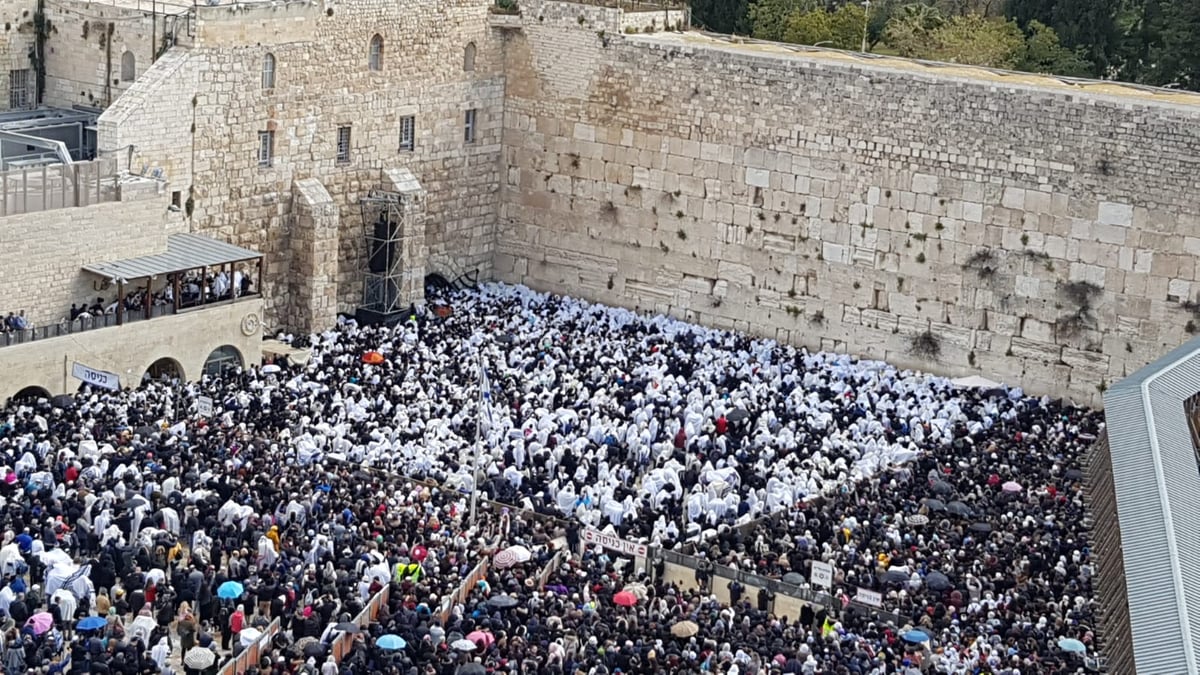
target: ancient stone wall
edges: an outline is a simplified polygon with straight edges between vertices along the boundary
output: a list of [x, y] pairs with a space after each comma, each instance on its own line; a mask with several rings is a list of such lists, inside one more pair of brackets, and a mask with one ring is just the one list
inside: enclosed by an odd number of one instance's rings
[[861, 60], [844, 55], [808, 55], [755, 46], [724, 46], [696, 35], [602, 35], [571, 5], [543, 2], [507, 39], [502, 223], [494, 266], [498, 278], [820, 348], [843, 351], [946, 374], [976, 373], [1098, 405], [1100, 390], [1185, 338], [1198, 322], [1182, 304], [1196, 297], [1199, 207], [1194, 185], [1200, 161], [1200, 108], [1193, 103], [1163, 102], [1130, 90], [1079, 90], [1031, 76], [1011, 77], [952, 68], [934, 70], [896, 60]]
[[[351, 312], [361, 298], [365, 248], [357, 199], [379, 184], [382, 169], [409, 168], [427, 191], [427, 239], [431, 260], [454, 260], [454, 267], [489, 274], [497, 213], [503, 94], [500, 41], [491, 39], [486, 0], [435, 2], [354, 0], [334, 3], [304, 2], [200, 7], [195, 42], [179, 77], [132, 89], [140, 98], [125, 110], [120, 100], [101, 120], [99, 147], [108, 150], [134, 143], [143, 163], [168, 167], [171, 189], [191, 193], [194, 230], [265, 252], [268, 258], [266, 291], [268, 325], [287, 325], [277, 309], [288, 307], [288, 284], [284, 275], [291, 251], [289, 225], [293, 180], [316, 176], [340, 207], [340, 253], [336, 266], [317, 273], [337, 276], [339, 310]], [[400, 147], [400, 121], [411, 115], [415, 120], [413, 149]], [[260, 132], [274, 132], [271, 162], [259, 163]], [[370, 69], [370, 42], [377, 33], [383, 41], [382, 68]], [[195, 98], [194, 124], [175, 121], [181, 102]], [[338, 159], [338, 134], [343, 126], [350, 129], [349, 159]], [[274, 62], [274, 85], [264, 89], [263, 66], [268, 53]], [[476, 110], [473, 142], [465, 141], [466, 111]], [[475, 46], [471, 71], [465, 68], [466, 47]]]
[[104, 108], [122, 96], [152, 65], [155, 57], [179, 40], [189, 43], [191, 3], [125, 0], [110, 5], [78, 0], [57, 0], [47, 4], [46, 12], [51, 28], [46, 40], [46, 85], [43, 97], [43, 104], [66, 107], [79, 104]]
[[244, 363], [259, 363], [261, 356], [262, 336], [257, 324], [246, 321], [248, 316], [261, 317], [262, 300], [255, 297], [183, 311], [178, 314], [25, 343], [0, 347], [0, 369], [5, 375], [0, 381], [0, 403], [27, 387], [40, 387], [53, 395], [75, 392], [81, 382], [70, 376], [71, 364], [77, 362], [89, 367], [117, 374], [122, 387], [135, 387], [152, 364], [166, 357], [175, 361], [188, 380], [200, 380], [205, 362], [213, 351], [223, 346], [234, 346]]
[[55, 323], [67, 318], [72, 303], [93, 301], [99, 296], [110, 302], [116, 298], [116, 288], [98, 289], [99, 279], [82, 271], [83, 265], [164, 252], [168, 234], [182, 231], [182, 220], [167, 212], [168, 198], [153, 181], [130, 179], [119, 187], [121, 200], [83, 207], [62, 208], [4, 217], [0, 233], [0, 249], [19, 264], [21, 273], [0, 275], [0, 297], [5, 300], [0, 313], [25, 311], [27, 317], [38, 326]]
[[0, 21], [4, 30], [0, 37], [0, 110], [10, 109], [10, 74], [14, 71], [27, 71], [29, 79], [29, 104], [33, 104], [33, 75], [32, 66], [29, 56], [33, 41], [33, 25], [32, 20], [34, 3], [24, 0], [3, 0], [0, 4]]

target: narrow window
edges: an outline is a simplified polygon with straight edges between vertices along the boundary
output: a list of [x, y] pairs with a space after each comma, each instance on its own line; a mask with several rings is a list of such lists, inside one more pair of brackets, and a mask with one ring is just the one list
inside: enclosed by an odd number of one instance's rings
[[378, 33], [370, 39], [369, 58], [369, 69], [372, 71], [381, 71], [383, 67], [383, 38]]
[[351, 126], [343, 126], [338, 128], [337, 135], [337, 163], [346, 163], [350, 161], [351, 135]]
[[415, 147], [415, 116], [409, 115], [400, 118], [399, 150], [403, 151], [413, 151]]
[[476, 133], [477, 109], [470, 109], [465, 112], [464, 139], [466, 143], [474, 143], [476, 139]]
[[263, 90], [269, 90], [275, 88], [275, 72], [276, 60], [272, 53], [267, 53], [263, 59], [262, 68], [261, 82]]
[[30, 73], [28, 69], [10, 71], [10, 108], [15, 109], [27, 108], [31, 106], [33, 98]]
[[469, 72], [474, 71], [475, 67], [476, 51], [475, 43], [471, 42], [467, 44], [464, 50], [464, 63], [463, 67], [464, 71]]
[[132, 51], [127, 51], [122, 55], [121, 70], [121, 80], [124, 82], [133, 82], [136, 78], [136, 57]]
[[259, 137], [258, 164], [261, 167], [269, 167], [273, 165], [274, 143], [274, 131], [261, 131], [257, 133]]

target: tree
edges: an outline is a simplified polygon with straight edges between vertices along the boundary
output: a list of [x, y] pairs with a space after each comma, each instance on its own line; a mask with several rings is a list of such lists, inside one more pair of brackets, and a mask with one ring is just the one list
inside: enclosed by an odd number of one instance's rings
[[914, 3], [903, 7], [891, 17], [884, 31], [883, 42], [902, 56], [914, 58], [926, 56], [933, 41], [933, 32], [945, 23], [941, 13], [932, 5]]
[[821, 0], [756, 0], [748, 6], [748, 13], [752, 36], [759, 39], [779, 41], [783, 39], [789, 17], [796, 12], [807, 12], [821, 9], [823, 5]]
[[1163, 21], [1159, 33], [1160, 41], [1149, 50], [1149, 65], [1144, 81], [1160, 85], [1175, 85], [1181, 88], [1200, 90], [1200, 7], [1195, 0], [1162, 0]]
[[1089, 75], [1093, 69], [1093, 64], [1078, 52], [1073, 51], [1064, 47], [1053, 29], [1037, 20], [1032, 20], [1029, 25], [1025, 57], [1018, 69], [1032, 72], [1081, 77]]
[[933, 32], [935, 48], [933, 58], [941, 61], [997, 68], [1015, 68], [1025, 55], [1025, 39], [1019, 27], [1013, 20], [987, 19], [977, 14], [952, 18]]
[[748, 16], [747, 0], [692, 0], [691, 4], [692, 18], [693, 23], [714, 32], [723, 33], [736, 33], [744, 35], [748, 35], [750, 31], [750, 24]]
[[784, 41], [792, 43], [814, 45], [819, 43], [832, 41], [832, 23], [829, 13], [822, 9], [808, 12], [796, 12], [788, 17], [783, 37]]
[[792, 13], [788, 18], [783, 38], [785, 42], [813, 45], [825, 43], [834, 48], [849, 50], [856, 50], [860, 48], [866, 19], [865, 9], [855, 4], [845, 4], [833, 13], [822, 10]]

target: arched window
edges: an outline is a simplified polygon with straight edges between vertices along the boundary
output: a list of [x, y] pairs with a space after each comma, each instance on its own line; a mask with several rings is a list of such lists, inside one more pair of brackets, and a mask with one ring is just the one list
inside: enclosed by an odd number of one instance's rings
[[464, 57], [463, 70], [469, 72], [474, 71], [475, 67], [476, 51], [476, 47], [473, 42], [469, 42], [464, 49]]
[[383, 66], [383, 38], [378, 33], [371, 38], [369, 50], [369, 69], [372, 71], [381, 71]]
[[275, 88], [275, 72], [276, 60], [272, 53], [268, 53], [263, 57], [261, 79], [262, 88], [267, 90]]
[[136, 76], [136, 59], [133, 51], [125, 51], [122, 57], [121, 68], [121, 80], [125, 82], [131, 82], [135, 80]]

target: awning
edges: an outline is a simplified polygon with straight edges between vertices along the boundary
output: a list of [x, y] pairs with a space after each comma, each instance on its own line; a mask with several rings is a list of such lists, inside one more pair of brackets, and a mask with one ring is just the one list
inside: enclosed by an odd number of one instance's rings
[[110, 262], [91, 263], [82, 267], [86, 271], [114, 281], [121, 279], [128, 280], [180, 272], [203, 267], [224, 265], [261, 258], [261, 253], [198, 234], [182, 233], [168, 236], [167, 251], [163, 253]]
[[265, 358], [280, 356], [286, 356], [292, 364], [305, 365], [311, 357], [311, 350], [307, 349], [300, 349], [278, 340], [263, 340], [261, 347], [261, 352]]

